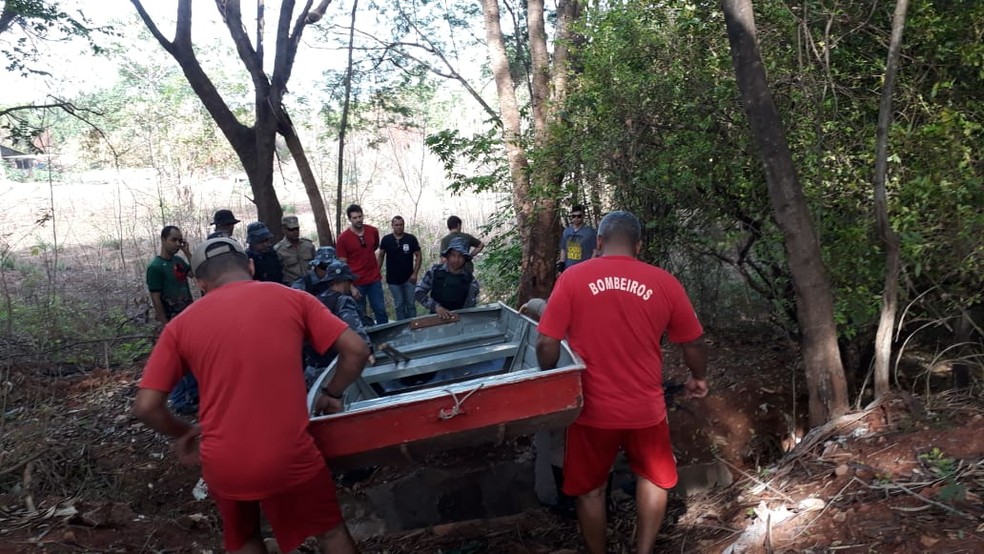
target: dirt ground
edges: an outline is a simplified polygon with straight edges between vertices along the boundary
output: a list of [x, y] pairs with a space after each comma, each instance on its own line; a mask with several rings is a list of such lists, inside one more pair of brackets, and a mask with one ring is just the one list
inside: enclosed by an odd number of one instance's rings
[[[984, 552], [984, 399], [981, 394], [916, 396], [901, 393], [803, 435], [806, 404], [794, 345], [760, 328], [737, 333], [711, 332], [711, 396], [702, 400], [673, 399], [670, 417], [676, 454], [681, 466], [727, 467], [727, 479], [720, 472], [693, 477], [687, 494], [674, 494], [657, 552]], [[140, 368], [93, 370], [69, 376], [50, 376], [23, 368], [11, 370], [0, 435], [0, 552], [221, 552], [219, 520], [209, 500], [197, 501], [191, 493], [199, 473], [178, 465], [164, 440], [128, 415]], [[544, 508], [502, 518], [449, 523], [397, 534], [361, 538], [360, 547], [365, 553], [576, 553], [581, 547], [576, 523]], [[634, 507], [631, 495], [618, 486], [611, 496], [610, 552], [631, 552]], [[477, 463], [501, 453], [478, 449], [441, 463]], [[671, 350], [667, 359], [667, 380], [682, 382], [684, 371], [677, 352]], [[383, 469], [348, 493], [399, 473]], [[531, 448], [529, 439], [499, 447], [510, 453]]]

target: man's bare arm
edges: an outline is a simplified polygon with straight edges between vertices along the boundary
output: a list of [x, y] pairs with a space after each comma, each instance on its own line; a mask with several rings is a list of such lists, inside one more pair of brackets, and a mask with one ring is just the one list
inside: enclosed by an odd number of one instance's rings
[[540, 333], [537, 343], [536, 348], [537, 361], [539, 366], [542, 370], [554, 369], [557, 365], [560, 355], [560, 349], [561, 341]]
[[683, 359], [685, 364], [691, 372], [691, 376], [685, 385], [688, 397], [702, 398], [708, 393], [707, 374], [707, 352], [706, 343], [703, 336], [694, 340], [681, 344], [683, 355]]
[[166, 405], [168, 393], [152, 389], [140, 388], [137, 393], [132, 410], [134, 416], [149, 427], [158, 432], [174, 438], [183, 436], [192, 429], [192, 425], [174, 416]]
[[360, 376], [370, 356], [370, 351], [368, 346], [362, 338], [354, 331], [346, 328], [332, 346], [338, 354], [334, 372], [330, 381], [322, 386], [322, 395], [316, 400], [315, 413], [334, 413], [340, 411], [343, 407], [340, 400], [348, 386]]
[[474, 246], [470, 254], [473, 257], [480, 253], [483, 250], [485, 246], [484, 242], [480, 240], [478, 240], [478, 245]]
[[162, 296], [162, 292], [151, 292], [150, 294], [152, 303], [155, 313], [155, 318], [163, 325], [168, 322], [166, 311], [163, 305]]

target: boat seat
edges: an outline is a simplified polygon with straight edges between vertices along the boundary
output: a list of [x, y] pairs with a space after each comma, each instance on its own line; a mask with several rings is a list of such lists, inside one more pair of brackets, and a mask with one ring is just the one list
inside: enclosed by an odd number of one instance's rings
[[375, 343], [377, 361], [391, 361], [388, 354], [378, 349], [379, 344], [388, 343], [403, 353], [411, 357], [418, 356], [429, 356], [443, 352], [458, 352], [464, 346], [473, 344], [477, 346], [500, 343], [506, 340], [506, 332], [501, 330], [468, 333], [440, 338], [434, 340], [402, 344], [400, 340], [383, 340]]
[[[508, 358], [516, 355], [518, 348], [517, 343], [499, 343], [421, 356], [413, 357], [407, 362], [401, 362], [377, 363], [374, 367], [368, 368], [362, 373], [362, 381], [368, 384], [415, 376], [460, 367], [491, 360]], [[402, 352], [409, 354], [413, 351], [408, 348]]]

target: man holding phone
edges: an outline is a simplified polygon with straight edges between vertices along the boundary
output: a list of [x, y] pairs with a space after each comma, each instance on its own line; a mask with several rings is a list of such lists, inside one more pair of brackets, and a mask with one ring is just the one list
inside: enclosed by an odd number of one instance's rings
[[[158, 333], [172, 319], [191, 304], [193, 300], [188, 281], [191, 272], [189, 261], [191, 257], [189, 247], [178, 227], [171, 225], [162, 228], [160, 252], [147, 267], [146, 280], [158, 326]], [[197, 411], [198, 397], [198, 388], [193, 376], [187, 375], [172, 392], [171, 401], [174, 409], [180, 413], [193, 413]], [[184, 257], [176, 255], [179, 251], [183, 253]]]
[[[160, 252], [151, 262], [147, 268], [146, 279], [155, 313], [156, 319], [162, 327], [190, 304], [193, 300], [188, 282], [190, 251], [180, 229], [172, 224], [162, 228]], [[183, 258], [175, 255], [180, 251], [184, 254]]]

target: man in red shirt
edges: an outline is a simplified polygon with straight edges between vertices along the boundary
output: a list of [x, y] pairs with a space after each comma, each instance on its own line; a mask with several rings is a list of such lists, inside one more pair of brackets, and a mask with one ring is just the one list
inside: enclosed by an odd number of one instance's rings
[[662, 355], [660, 343], [665, 331], [670, 341], [682, 345], [685, 363], [692, 373], [685, 386], [689, 397], [702, 397], [707, 394], [706, 353], [702, 329], [683, 286], [668, 272], [635, 259], [641, 248], [641, 225], [636, 217], [626, 211], [608, 213], [599, 226], [597, 243], [602, 255], [571, 267], [560, 275], [538, 327], [537, 358], [542, 369], [556, 368], [562, 339], [566, 338], [572, 349], [580, 355], [587, 366], [582, 378], [584, 406], [577, 420], [569, 427], [564, 462], [563, 493], [577, 497], [577, 515], [589, 554], [604, 554], [606, 531], [605, 489], [608, 473], [620, 448], [625, 451], [637, 479], [637, 552], [650, 554], [666, 511], [667, 491], [677, 483], [677, 473], [670, 443], [662, 384]]
[[364, 216], [361, 206], [352, 203], [345, 211], [351, 226], [338, 235], [336, 246], [336, 256], [348, 265], [357, 278], [354, 284], [353, 296], [359, 303], [363, 314], [366, 314], [366, 299], [368, 299], [376, 324], [383, 324], [388, 322], [382, 283], [382, 277], [376, 253], [380, 245], [380, 236], [377, 228], [364, 224]]
[[[145, 367], [133, 408], [134, 415], [153, 429], [176, 439], [175, 450], [183, 464], [201, 464], [202, 475], [223, 519], [224, 544], [227, 551], [266, 552], [260, 534], [260, 511], [269, 520], [282, 552], [296, 549], [308, 536], [317, 536], [326, 552], [357, 552], [340, 514], [332, 476], [307, 429], [309, 421], [300, 351], [305, 339], [321, 353], [332, 347], [339, 355], [334, 377], [323, 389], [316, 410], [327, 412], [340, 412], [343, 390], [360, 375], [369, 354], [367, 345], [342, 321], [332, 315], [313, 295], [278, 284], [251, 280], [252, 262], [235, 239], [221, 237], [205, 241], [193, 250], [191, 266], [200, 288], [208, 293], [167, 324]], [[165, 405], [168, 392], [188, 372], [199, 381], [200, 397], [199, 425], [193, 425], [175, 417]]]

